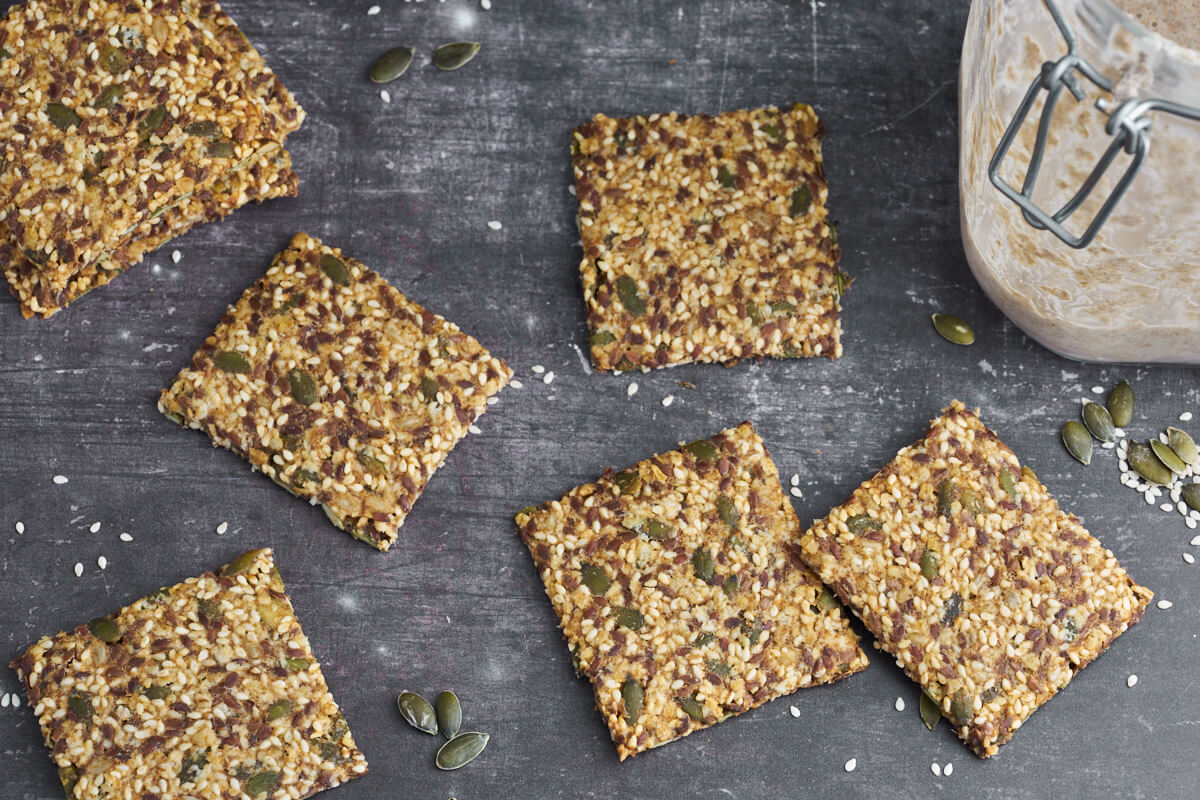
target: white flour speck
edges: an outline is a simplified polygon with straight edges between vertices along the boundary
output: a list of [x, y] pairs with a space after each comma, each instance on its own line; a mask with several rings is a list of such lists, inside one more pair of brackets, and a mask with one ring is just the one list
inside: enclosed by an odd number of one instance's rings
[[63, 475], [55, 475], [52, 479], [53, 483], [59, 485], [63, 485], [68, 483], [68, 478]]
[[133, 537], [127, 532], [122, 532], [119, 537], [122, 542], [129, 542], [133, 541]]
[[97, 565], [101, 570], [105, 570], [108, 564], [107, 560], [105, 556], [102, 555], [97, 558]]
[[856, 758], [851, 758], [845, 762], [844, 768], [845, 772], [849, 773], [854, 771], [857, 766], [857, 762]]
[[492, 230], [501, 230], [503, 226], [501, 222], [497, 220], [492, 220], [487, 223], [487, 227]]
[[101, 522], [97, 521], [92, 524], [89, 529], [92, 534], [97, 533], [101, 528]]
[[74, 566], [74, 572], [77, 577], [81, 577], [83, 573], [84, 568], [82, 562], [76, 562]]
[[481, 8], [484, 10], [491, 10], [492, 6], [491, 0], [481, 0]]
[[15, 524], [15, 529], [18, 534], [23, 534], [25, 530], [24, 522], [18, 521]]
[[985, 359], [979, 361], [979, 366], [982, 371], [987, 374], [995, 375], [996, 374], [995, 370], [991, 364]]
[[547, 371], [543, 377], [543, 383], [548, 385], [552, 383], [555, 377], [555, 373], [552, 371]]
[[227, 531], [228, 527], [228, 522], [223, 521], [216, 526], [216, 533], [219, 535], [223, 535]]
[[662, 399], [661, 403], [664, 408], [669, 407], [674, 403], [675, 397], [672, 395], [668, 395]]
[[638, 384], [635, 382], [631, 382], [627, 387], [626, 391], [627, 397], [631, 398], [637, 393], [638, 389]]

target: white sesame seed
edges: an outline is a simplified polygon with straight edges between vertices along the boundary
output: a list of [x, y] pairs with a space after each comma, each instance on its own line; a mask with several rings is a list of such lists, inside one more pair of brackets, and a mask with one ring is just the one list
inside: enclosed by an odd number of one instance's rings
[[482, 433], [482, 431], [476, 424], [470, 424], [468, 428], [469, 433], [478, 435]]
[[1189, 542], [1190, 545], [1200, 547], [1200, 535], [1195, 535]]
[[481, 0], [481, 8], [484, 10], [491, 10], [492, 6], [491, 0]]
[[1091, 392], [1098, 395], [1104, 393], [1104, 388], [1101, 386], [1091, 386]]
[[1185, 525], [1193, 529], [1197, 527], [1197, 520], [1189, 515], [1185, 520]]
[[1100, 445], [1104, 449], [1114, 449], [1116, 445], [1114, 442], [1105, 442]]
[[96, 533], [100, 530], [101, 526], [101, 522], [97, 521], [92, 524], [89, 529], [92, 534]]
[[368, 8], [366, 14], [370, 16], [378, 15], [380, 13], [381, 9], [379, 5], [373, 5]]
[[501, 230], [503, 226], [499, 220], [492, 220], [487, 223], [487, 227], [492, 230]]
[[1166, 433], [1162, 432], [1158, 437], [1161, 443], [1165, 444], [1169, 444], [1169, 439]]
[[790, 706], [789, 711], [793, 718], [799, 718], [801, 714], [800, 710], [796, 706], [792, 705], [794, 706]]
[[1138, 676], [1136, 674], [1132, 674], [1127, 677], [1126, 684], [1128, 688], [1133, 688], [1137, 684], [1138, 680]]
[[799, 477], [798, 473], [794, 473], [790, 478], [790, 482], [791, 486], [798, 486], [800, 481], [800, 477]]
[[942, 771], [941, 767], [937, 762], [933, 762], [930, 767], [933, 774], [939, 777], [942, 775]]
[[638, 384], [635, 382], [631, 382], [628, 386], [626, 390], [627, 397], [633, 397], [637, 393], [638, 389]]
[[789, 492], [792, 496], [799, 498], [803, 496], [801, 491], [798, 487], [792, 486], [794, 487], [790, 487]]
[[1154, 505], [1156, 498], [1151, 491], [1145, 491], [1144, 498], [1148, 505]]
[[97, 565], [101, 570], [105, 570], [107, 566], [107, 561], [106, 556], [100, 555], [97, 560]]
[[127, 532], [122, 532], [119, 537], [121, 541], [125, 542], [129, 542], [133, 541], [133, 537]]
[[[1118, 438], [1123, 438], [1127, 435], [1123, 428], [1116, 428], [1114, 431], [1114, 435]], [[1125, 443], [1123, 442], [1120, 444], [1125, 445]]]
[[1184, 412], [1179, 415], [1179, 420], [1184, 422], [1191, 421], [1193, 417], [1192, 412]]
[[182, 253], [178, 249], [172, 250], [171, 257], [173, 263], [177, 264], [181, 262], [182, 257]]
[[81, 577], [83, 573], [84, 568], [81, 562], [77, 562], [74, 566], [74, 572], [77, 577]]
[[1176, 508], [1179, 514], [1186, 517], [1188, 512], [1188, 508], [1185, 502], [1181, 500], [1179, 500], [1176, 505]]
[[4, 693], [3, 697], [0, 700], [0, 707], [8, 707], [10, 703], [10, 699], [11, 695], [8, 693]]
[[1159, 505], [1160, 509], [1165, 512], [1171, 512], [1175, 510], [1174, 503], [1166, 502]]
[[1184, 552], [1182, 555], [1183, 560], [1188, 564], [1194, 564], [1195, 560], [1194, 556], [1190, 553]]
[[216, 526], [216, 533], [219, 535], [223, 535], [227, 531], [228, 527], [228, 522], [223, 521]]
[[55, 475], [52, 479], [53, 483], [58, 485], [62, 485], [68, 483], [68, 477], [61, 475]]
[[545, 373], [542, 379], [544, 384], [548, 385], [553, 382], [555, 378], [555, 374], [552, 370]]
[[487, 398], [486, 404], [490, 406], [496, 404], [500, 399], [494, 395]]
[[573, 184], [568, 186], [568, 192], [572, 195], [578, 196], [577, 195], [577, 190], [576, 188]]
[[668, 395], [662, 399], [661, 403], [663, 407], [670, 407], [673, 403], [676, 398], [672, 395]]
[[523, 389], [523, 383], [518, 379], [514, 378], [510, 382], [510, 386], [515, 389]]
[[381, 89], [379, 94], [382, 102], [387, 103], [391, 103], [391, 97], [390, 92], [386, 89]]
[[25, 530], [25, 527], [22, 521], [17, 521], [15, 524], [15, 529], [18, 534], [23, 534]]
[[539, 364], [535, 364], [530, 368], [533, 373], [538, 374], [543, 374], [546, 370], [544, 366]]
[[895, 703], [894, 707], [897, 712], [902, 712], [905, 708], [905, 700], [901, 697], [897, 697]]
[[1173, 607], [1173, 603], [1171, 601], [1163, 599], [1165, 600], [1159, 600], [1156, 604], [1157, 608], [1163, 610], [1167, 610]]
[[943, 768], [943, 775], [946, 777], [950, 777], [953, 772], [953, 763], [947, 763]]
[[11, 697], [11, 704], [14, 709], [19, 707], [21, 702], [20, 698], [18, 694], [14, 693]]
[[845, 772], [849, 773], [854, 771], [857, 766], [857, 762], [856, 758], [851, 758], [845, 762], [844, 768]]

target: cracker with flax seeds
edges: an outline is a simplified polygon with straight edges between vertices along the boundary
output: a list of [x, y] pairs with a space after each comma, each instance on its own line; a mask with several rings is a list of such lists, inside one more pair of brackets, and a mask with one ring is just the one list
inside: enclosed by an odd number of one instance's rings
[[895, 657], [900, 667], [934, 700], [966, 745], [982, 758], [993, 755], [1033, 713], [1140, 618], [1153, 593], [1132, 581], [1113, 555], [1051, 497], [1035, 475], [963, 404], [955, 400], [932, 424], [923, 439], [900, 451], [893, 461], [855, 491], [852, 497], [810, 528], [800, 540], [800, 556], [876, 636], [877, 646]]
[[373, 271], [301, 232], [274, 260], [266, 275], [244, 293], [159, 400], [160, 411], [180, 423], [206, 432], [215, 444], [235, 451], [291, 493], [322, 505], [333, 524], [357, 538], [386, 552], [429, 478], [513, 374], [508, 365], [454, 325], [410, 300]]
[[768, 108], [689, 116], [675, 113], [616, 118], [599, 115], [574, 131], [572, 148], [583, 256], [580, 266], [593, 365], [600, 371], [643, 369], [698, 361], [733, 363], [743, 358], [841, 356], [840, 299], [850, 280], [840, 271], [836, 227], [827, 220], [827, 189], [821, 153], [822, 125], [811, 107], [799, 103], [788, 109]]
[[581, 486], [558, 500], [522, 510], [515, 518], [520, 534], [530, 551], [570, 648], [577, 672], [591, 681], [597, 703], [622, 760], [709, 726], [800, 688], [832, 682], [865, 668], [868, 662], [836, 600], [790, 550], [800, 531], [798, 520], [780, 485], [777, 468], [749, 422], [641, 462], [619, 473], [608, 469], [598, 482]]
[[10, 663], [23, 683], [68, 798], [82, 800], [113, 798], [214, 798], [307, 797], [365, 774], [368, 768], [331, 693], [288, 598], [270, 549], [248, 551], [222, 568], [159, 591], [116, 612], [39, 641]]

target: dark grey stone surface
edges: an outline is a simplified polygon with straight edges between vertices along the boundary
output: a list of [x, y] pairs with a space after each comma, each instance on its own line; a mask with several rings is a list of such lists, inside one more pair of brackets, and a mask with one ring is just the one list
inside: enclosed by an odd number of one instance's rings
[[[228, 8], [308, 111], [308, 122], [289, 142], [302, 181], [300, 197], [242, 210], [223, 223], [195, 230], [111, 285], [49, 321], [23, 321], [11, 299], [0, 300], [0, 647], [6, 661], [37, 639], [217, 565], [248, 547], [272, 545], [313, 648], [371, 766], [371, 774], [329, 795], [340, 798], [770, 798], [781, 797], [1174, 798], [1195, 796], [1200, 719], [1196, 672], [1200, 569], [1180, 559], [1194, 532], [1121, 486], [1110, 450], [1084, 469], [1064, 453], [1056, 433], [1091, 387], [1130, 378], [1139, 400], [1131, 435], [1144, 438], [1200, 407], [1197, 368], [1080, 365], [1054, 356], [1025, 337], [985, 299], [966, 268], [958, 232], [956, 74], [967, 3], [937, 0], [806, 2], [775, 0], [525, 0], [389, 3], [378, 16], [366, 16], [369, 1], [230, 0]], [[821, 516], [909, 441], [955, 396], [973, 406], [1142, 583], [1176, 604], [1169, 612], [1154, 609], [986, 763], [972, 756], [943, 725], [930, 734], [917, 716], [918, 692], [878, 650], [868, 671], [831, 687], [807, 690], [620, 765], [584, 682], [575, 680], [541, 584], [510, 520], [516, 510], [663, 449], [753, 419], [785, 476], [798, 472], [804, 496], [793, 501], [803, 522]], [[714, 111], [796, 100], [810, 101], [824, 118], [833, 215], [840, 220], [845, 270], [857, 279], [846, 299], [844, 359], [695, 366], [622, 377], [592, 375], [580, 352], [585, 340], [567, 149], [570, 128], [597, 112]], [[157, 413], [154, 400], [219, 318], [297, 229], [321, 237], [378, 270], [416, 300], [459, 323], [514, 366], [525, 388], [508, 389], [432, 481], [390, 554], [374, 553], [198, 434], [179, 429]], [[392, 700], [402, 688], [433, 695], [448, 686], [463, 699], [467, 727], [495, 735], [482, 758], [455, 774], [433, 769], [435, 742], [403, 724]], [[4, 798], [57, 798], [60, 790], [30, 710], [0, 707]], [[421, 54], [384, 103], [365, 75], [376, 54], [405, 42]], [[478, 38], [484, 50], [467, 69], [443, 75], [427, 62], [434, 45]], [[978, 344], [962, 349], [938, 339], [928, 322], [934, 310], [954, 311], [975, 324]], [[930, 762], [955, 764], [952, 778], [933, 777]], [[0, 694], [19, 690], [14, 674], [2, 671]], [[548, 386], [529, 370], [537, 363], [556, 373]]]

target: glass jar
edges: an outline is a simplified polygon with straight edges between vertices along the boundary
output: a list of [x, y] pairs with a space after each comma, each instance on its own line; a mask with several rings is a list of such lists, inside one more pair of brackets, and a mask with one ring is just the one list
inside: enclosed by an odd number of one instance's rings
[[[960, 81], [960, 202], [962, 234], [968, 262], [981, 287], [1010, 319], [1047, 348], [1074, 359], [1108, 362], [1165, 362], [1200, 364], [1200, 124], [1186, 113], [1200, 109], [1200, 52], [1188, 48], [1144, 27], [1108, 0], [973, 0], [963, 47]], [[1113, 158], [1077, 208], [1073, 202], [1112, 146]], [[1056, 86], [1057, 98], [1043, 121], [1043, 112]], [[1038, 125], [1045, 122], [1044, 147], [1039, 147]], [[1074, 61], [1064, 64], [1072, 34]], [[1173, 0], [1191, 13], [1194, 0]], [[1023, 122], [1018, 115], [1024, 100], [1030, 100]], [[1162, 102], [1149, 108], [1135, 104], [1148, 99]]]

